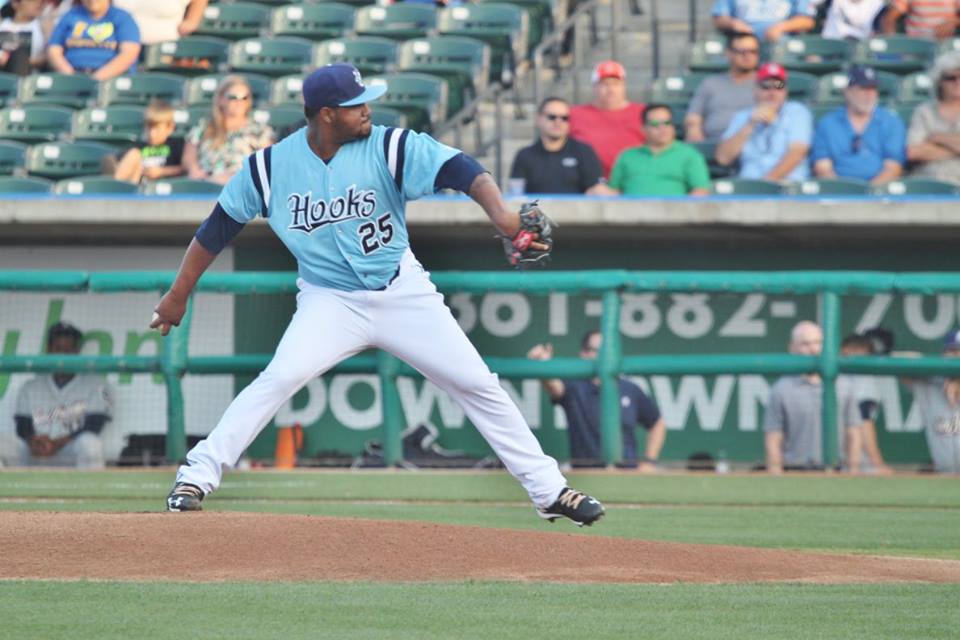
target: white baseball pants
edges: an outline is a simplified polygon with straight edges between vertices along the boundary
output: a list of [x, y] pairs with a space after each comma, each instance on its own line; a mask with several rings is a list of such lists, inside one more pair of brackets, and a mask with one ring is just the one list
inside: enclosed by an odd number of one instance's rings
[[232, 467], [281, 406], [307, 382], [329, 370], [339, 362], [370, 347], [378, 347], [410, 364], [459, 403], [512, 475], [519, 480], [537, 507], [551, 506], [567, 483], [554, 459], [546, 455], [517, 408], [463, 332], [413, 253], [408, 250], [402, 259], [398, 276], [385, 290], [345, 292], [317, 287], [298, 280], [297, 309], [266, 369], [234, 399], [211, 434], [187, 454], [187, 464], [178, 468], [177, 481], [196, 485], [208, 494], [219, 486], [223, 471]]

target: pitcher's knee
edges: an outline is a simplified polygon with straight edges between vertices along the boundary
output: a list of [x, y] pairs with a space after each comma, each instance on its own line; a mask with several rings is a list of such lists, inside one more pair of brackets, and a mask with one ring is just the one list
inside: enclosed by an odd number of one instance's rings
[[459, 371], [455, 375], [448, 379], [448, 383], [455, 390], [461, 393], [470, 394], [476, 394], [501, 393], [503, 391], [499, 384], [499, 379], [497, 375], [492, 373], [486, 369], [471, 371]]

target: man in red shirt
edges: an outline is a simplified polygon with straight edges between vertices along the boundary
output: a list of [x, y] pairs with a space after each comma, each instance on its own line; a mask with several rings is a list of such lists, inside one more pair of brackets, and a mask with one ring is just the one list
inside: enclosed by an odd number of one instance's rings
[[631, 102], [626, 97], [625, 71], [622, 65], [611, 59], [597, 65], [592, 76], [594, 99], [592, 103], [573, 106], [570, 111], [570, 136], [591, 145], [600, 159], [605, 177], [609, 177], [612, 168], [620, 152], [627, 148], [644, 144], [645, 140], [640, 121], [645, 105]]

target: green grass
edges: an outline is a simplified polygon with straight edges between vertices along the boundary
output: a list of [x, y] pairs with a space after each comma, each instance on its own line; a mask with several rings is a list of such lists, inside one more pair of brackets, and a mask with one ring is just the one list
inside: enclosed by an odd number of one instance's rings
[[73, 640], [148, 638], [154, 640], [251, 639], [352, 639], [561, 638], [671, 638], [717, 640], [823, 638], [852, 639], [955, 638], [960, 619], [956, 603], [960, 595], [960, 585], [887, 585], [825, 586], [793, 585], [567, 585], [502, 583], [406, 584], [331, 583], [187, 584], [0, 582], [0, 613], [6, 638], [69, 638]]

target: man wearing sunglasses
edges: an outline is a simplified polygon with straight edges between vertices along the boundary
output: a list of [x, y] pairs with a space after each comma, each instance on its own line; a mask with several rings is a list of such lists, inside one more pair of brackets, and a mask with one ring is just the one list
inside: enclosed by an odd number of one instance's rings
[[729, 72], [712, 75], [704, 79], [696, 89], [687, 111], [684, 122], [685, 135], [688, 142], [719, 141], [735, 113], [752, 106], [756, 74], [760, 58], [760, 42], [756, 35], [749, 33], [732, 33], [727, 38], [726, 56], [729, 62]]
[[539, 138], [533, 145], [520, 149], [514, 159], [510, 175], [511, 179], [523, 181], [525, 193], [538, 194], [550, 194], [554, 193], [575, 194], [587, 193], [602, 181], [603, 175], [600, 162], [592, 147], [569, 136], [570, 105], [563, 99], [549, 96], [539, 105], [537, 123]]
[[740, 159], [740, 177], [776, 181], [802, 181], [809, 177], [807, 157], [812, 137], [812, 115], [804, 104], [787, 100], [787, 72], [780, 64], [767, 63], [758, 68], [755, 95], [755, 106], [736, 113], [715, 152], [715, 157], [720, 164], [728, 166]]
[[650, 103], [643, 114], [643, 127], [647, 141], [645, 145], [628, 149], [621, 153], [614, 166], [608, 186], [602, 186], [597, 192], [610, 195], [619, 194], [633, 196], [682, 196], [686, 195], [701, 196], [708, 194], [710, 185], [709, 172], [704, 158], [695, 147], [676, 140], [676, 132], [671, 109], [665, 104]]
[[906, 132], [904, 124], [897, 114], [879, 105], [876, 73], [872, 67], [854, 66], [849, 70], [847, 87], [845, 91], [846, 106], [824, 115], [817, 125], [811, 152], [814, 173], [819, 178], [850, 178], [881, 185], [902, 176], [906, 153]]

